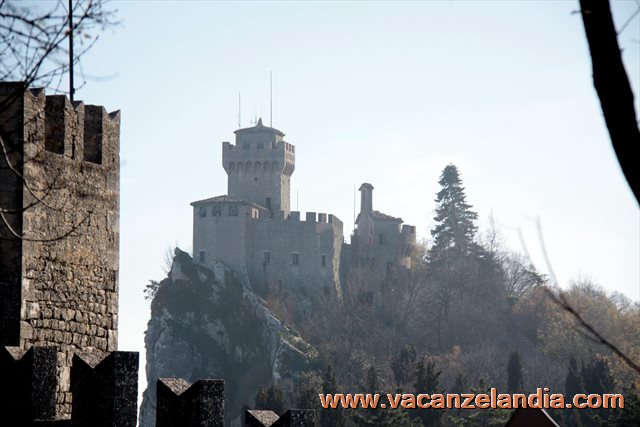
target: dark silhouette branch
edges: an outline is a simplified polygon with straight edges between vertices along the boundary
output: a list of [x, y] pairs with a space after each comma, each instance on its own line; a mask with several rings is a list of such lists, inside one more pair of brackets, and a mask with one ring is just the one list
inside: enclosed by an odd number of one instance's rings
[[635, 151], [640, 150], [640, 131], [638, 126], [634, 104], [634, 96], [622, 60], [617, 38], [618, 33], [615, 28], [608, 0], [580, 0], [581, 13], [592, 60], [594, 86], [599, 97], [602, 110], [613, 147], [624, 175], [634, 194], [636, 201], [640, 201], [640, 191], [636, 184], [640, 178], [635, 160]]
[[603, 345], [609, 349], [624, 361], [627, 365], [640, 374], [640, 365], [637, 364], [632, 360], [616, 346], [599, 333], [598, 331], [587, 322], [584, 319], [570, 304], [562, 292], [558, 292], [558, 296], [549, 288], [545, 287], [544, 289], [551, 300], [574, 317], [574, 318], [583, 329], [590, 334], [595, 341]]
[[[80, 58], [97, 42], [97, 36], [91, 36], [97, 30], [115, 26], [119, 23], [114, 18], [117, 11], [105, 9], [106, 0], [91, 0], [70, 2], [68, 8], [65, 1], [60, 0], [35, 7], [27, 7], [16, 1], [0, 0], [0, 53], [2, 57], [0, 64], [0, 79], [17, 81], [15, 89], [0, 100], [0, 113], [8, 112], [30, 87], [45, 87], [59, 93], [62, 80], [74, 64], [80, 64]], [[21, 153], [15, 151], [9, 138], [10, 133], [4, 126], [0, 126], [0, 154], [4, 159], [2, 168], [8, 168], [20, 181], [32, 199], [23, 206], [14, 207], [0, 206], [0, 225], [4, 225], [14, 237], [32, 241], [55, 241], [66, 237], [87, 220], [88, 216], [69, 231], [48, 240], [27, 239], [14, 229], [7, 219], [6, 214], [17, 214], [42, 203], [46, 208], [58, 211], [64, 210], [48, 203], [47, 198], [55, 190], [59, 189], [57, 183], [62, 171], [49, 170], [49, 176], [43, 185], [34, 185], [26, 181], [21, 172], [22, 167], [29, 162], [37, 160], [43, 148], [32, 158], [25, 159]], [[73, 51], [68, 42], [71, 36], [76, 34], [82, 36], [77, 50]]]

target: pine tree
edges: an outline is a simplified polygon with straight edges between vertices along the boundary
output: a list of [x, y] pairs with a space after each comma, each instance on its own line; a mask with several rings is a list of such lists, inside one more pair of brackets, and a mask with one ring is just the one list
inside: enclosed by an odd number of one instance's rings
[[428, 258], [431, 263], [439, 261], [448, 255], [463, 255], [471, 253], [476, 246], [473, 241], [477, 230], [475, 222], [478, 217], [477, 213], [471, 210], [472, 206], [467, 204], [464, 190], [457, 167], [450, 163], [442, 172], [439, 183], [442, 188], [437, 194], [436, 202], [437, 206], [435, 219], [436, 225], [431, 231], [434, 243], [429, 251]]
[[391, 368], [393, 372], [397, 387], [400, 388], [408, 381], [413, 370], [413, 366], [417, 357], [416, 348], [412, 345], [404, 345], [400, 352], [392, 356], [391, 364]]
[[436, 393], [439, 385], [439, 378], [442, 372], [435, 370], [435, 362], [426, 362], [425, 358], [422, 358], [418, 363], [416, 367], [414, 388], [416, 393]]
[[255, 409], [264, 410], [269, 410], [267, 400], [267, 391], [265, 387], [264, 386], [260, 386], [256, 395], [255, 400]]
[[[439, 393], [439, 379], [441, 372], [435, 370], [435, 362], [426, 362], [424, 356], [418, 363], [416, 369], [414, 386], [416, 394], [426, 393], [429, 394]], [[444, 412], [440, 409], [426, 408], [411, 412], [411, 415], [420, 419], [423, 425], [433, 427], [440, 425], [441, 418]]]
[[267, 389], [266, 396], [266, 405], [268, 409], [272, 411], [279, 415], [283, 415], [285, 408], [285, 403], [283, 389], [275, 384], [273, 384]]
[[508, 363], [507, 370], [508, 378], [507, 385], [507, 389], [509, 393], [513, 393], [522, 392], [523, 386], [523, 381], [522, 366], [520, 357], [518, 351], [514, 351], [510, 356]]
[[321, 380], [316, 374], [311, 372], [302, 374], [295, 384], [294, 393], [295, 404], [297, 409], [314, 409], [320, 407], [319, 394], [321, 391]]
[[565, 391], [567, 396], [571, 397], [575, 395], [584, 391], [584, 386], [580, 377], [576, 360], [572, 355], [569, 362], [569, 369], [565, 381]]
[[[343, 408], [337, 407], [338, 408], [322, 409], [320, 416], [320, 425], [323, 427], [342, 427], [348, 424], [348, 418]], [[323, 375], [322, 389], [324, 394], [334, 394], [339, 392], [338, 389], [334, 370], [332, 366], [328, 365]]]
[[285, 407], [284, 394], [282, 389], [275, 384], [272, 384], [267, 388], [260, 386], [255, 399], [255, 409], [270, 410], [281, 416], [284, 411]]
[[375, 366], [371, 365], [367, 371], [366, 378], [365, 386], [366, 384], [366, 393], [379, 393], [381, 390], [380, 383], [377, 371]]

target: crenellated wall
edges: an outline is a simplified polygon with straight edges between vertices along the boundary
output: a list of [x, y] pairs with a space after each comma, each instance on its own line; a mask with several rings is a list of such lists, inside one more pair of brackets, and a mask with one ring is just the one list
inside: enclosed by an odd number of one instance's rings
[[192, 203], [194, 207], [194, 231], [193, 252], [195, 261], [204, 265], [217, 261], [225, 263], [240, 275], [249, 279], [250, 283], [273, 284], [280, 286], [308, 286], [341, 297], [339, 276], [340, 254], [342, 243], [343, 223], [336, 217], [330, 214], [307, 212], [304, 220], [300, 220], [300, 212], [292, 211], [287, 215], [281, 210], [274, 216], [263, 207], [225, 196]]
[[19, 311], [12, 302], [4, 303], [11, 306], [6, 315], [3, 308], [0, 344], [27, 349], [34, 345], [58, 347], [60, 378], [57, 396], [57, 414], [70, 415], [69, 372], [73, 350], [93, 351], [102, 356], [117, 349], [119, 222], [119, 143], [120, 112], [109, 113], [102, 107], [76, 102], [72, 103], [64, 96], [46, 96], [43, 89], [22, 91], [20, 84], [2, 83], [0, 87], [0, 102], [10, 103], [10, 107], [0, 121], [2, 136], [13, 156], [0, 156], [0, 191], [2, 207], [10, 206], [16, 209], [0, 225], [0, 260], [16, 258], [12, 265], [3, 267], [0, 282], [3, 289], [2, 301], [7, 293], [18, 301]]
[[263, 126], [261, 119], [256, 126], [237, 130], [235, 146], [229, 142], [223, 142], [222, 150], [223, 166], [228, 175], [228, 195], [263, 206], [275, 213], [281, 210], [288, 214], [290, 207], [290, 178], [295, 168], [295, 146], [283, 140], [284, 134], [276, 129]]

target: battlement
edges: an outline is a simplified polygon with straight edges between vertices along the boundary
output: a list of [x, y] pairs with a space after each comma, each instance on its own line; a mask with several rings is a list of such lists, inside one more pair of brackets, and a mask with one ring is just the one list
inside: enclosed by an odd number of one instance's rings
[[295, 146], [285, 141], [264, 141], [250, 141], [239, 143], [234, 145], [229, 142], [223, 142], [222, 164], [228, 175], [236, 174], [259, 175], [275, 173], [282, 173], [289, 176], [293, 173], [295, 166]]
[[10, 83], [0, 83], [0, 100], [9, 103], [9, 109], [18, 115], [22, 109], [24, 141], [24, 152], [27, 158], [34, 158], [40, 154], [53, 153], [65, 158], [107, 167], [118, 167], [120, 115], [120, 110], [109, 113], [102, 106], [88, 105], [81, 101], [72, 102], [64, 95], [46, 95], [44, 89], [39, 88], [23, 91], [22, 84]]
[[16, 234], [27, 238], [18, 239], [7, 228], [0, 225], [0, 270], [4, 273], [0, 294], [0, 345], [10, 345], [26, 350], [33, 346], [56, 346], [62, 357], [57, 361], [61, 379], [56, 386], [56, 416], [71, 415], [71, 394], [69, 389], [70, 355], [75, 351], [89, 347], [102, 355], [117, 349], [119, 245], [119, 141], [120, 111], [109, 113], [101, 106], [69, 101], [65, 95], [46, 95], [44, 89], [25, 89], [24, 83], [0, 83], [0, 127], [8, 156], [0, 156], [0, 205], [14, 211], [6, 217]]
[[305, 216], [305, 220], [300, 220], [301, 216], [299, 211], [291, 211], [287, 217], [286, 216], [286, 221], [294, 222], [307, 223], [330, 224], [342, 225], [342, 222], [335, 216], [331, 214], [311, 212], [307, 212]]

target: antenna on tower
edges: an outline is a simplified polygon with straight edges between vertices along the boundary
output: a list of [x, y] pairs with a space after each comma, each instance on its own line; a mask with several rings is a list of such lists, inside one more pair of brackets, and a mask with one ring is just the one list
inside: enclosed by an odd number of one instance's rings
[[300, 212], [299, 211], [299, 189], [296, 189], [296, 211]]
[[273, 127], [273, 94], [272, 75], [272, 71], [270, 71], [270, 127]]
[[238, 96], [238, 127], [240, 130], [241, 126], [241, 94], [239, 91]]
[[353, 187], [353, 228], [355, 231], [356, 215], [356, 185], [354, 182]]

